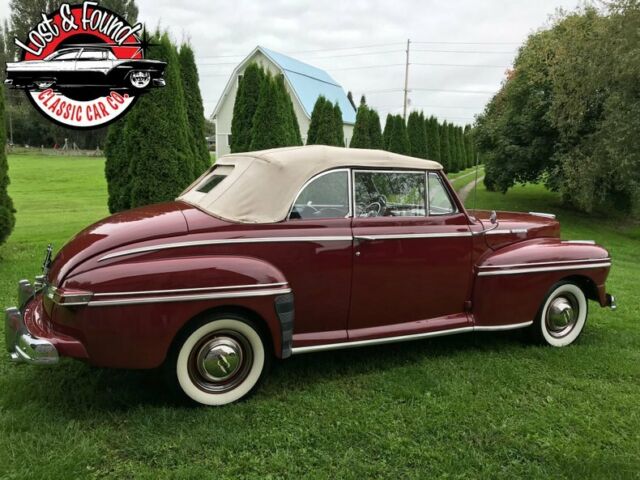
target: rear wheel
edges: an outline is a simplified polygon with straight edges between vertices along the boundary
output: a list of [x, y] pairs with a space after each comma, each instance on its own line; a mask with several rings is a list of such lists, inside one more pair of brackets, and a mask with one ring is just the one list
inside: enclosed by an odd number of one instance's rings
[[168, 376], [174, 386], [192, 400], [201, 404], [219, 406], [237, 401], [253, 393], [265, 376], [270, 358], [266, 345], [256, 325], [246, 318], [233, 314], [211, 316], [194, 324], [180, 335], [166, 364]]
[[532, 332], [535, 339], [541, 343], [556, 347], [563, 347], [571, 344], [579, 337], [585, 325], [588, 314], [588, 300], [580, 287], [572, 282], [565, 281], [554, 285], [542, 305], [537, 318], [532, 327]]

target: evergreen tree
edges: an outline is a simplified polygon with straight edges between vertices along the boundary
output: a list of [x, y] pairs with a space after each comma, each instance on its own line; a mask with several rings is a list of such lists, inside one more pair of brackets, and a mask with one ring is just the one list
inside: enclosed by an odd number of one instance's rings
[[209, 153], [205, 136], [205, 129], [204, 125], [205, 121], [203, 104], [199, 86], [199, 79], [193, 50], [189, 44], [183, 44], [180, 49], [179, 56], [182, 83], [185, 99], [185, 103], [189, 129], [189, 136], [195, 156], [194, 161], [194, 166], [193, 179], [199, 177], [211, 164], [211, 158]]
[[267, 73], [262, 85], [257, 108], [252, 123], [251, 143], [250, 150], [260, 150], [288, 146], [293, 136], [291, 129], [291, 119], [288, 113], [288, 104], [284, 103], [282, 91], [279, 86], [280, 80]]
[[320, 125], [322, 114], [324, 110], [324, 104], [328, 102], [324, 96], [320, 95], [315, 102], [313, 110], [311, 116], [310, 123], [307, 134], [307, 145], [312, 145], [317, 143], [317, 135]]
[[394, 119], [392, 115], [388, 112], [385, 122], [383, 133], [383, 144], [382, 149], [389, 150], [389, 147], [392, 134], [392, 131], [394, 127]]
[[322, 107], [319, 114], [320, 116], [318, 131], [315, 143], [322, 145], [337, 145], [337, 141], [335, 123], [335, 117], [333, 107], [330, 101], [326, 100], [322, 103]]
[[410, 155], [410, 144], [406, 126], [404, 120], [401, 115], [396, 115], [392, 120], [392, 124], [391, 135], [389, 139], [389, 144], [388, 151], [405, 155]]
[[110, 212], [113, 213], [129, 209], [131, 201], [130, 189], [131, 187], [130, 160], [127, 153], [124, 134], [126, 122], [126, 118], [122, 118], [110, 125], [105, 143], [104, 151], [106, 156], [105, 169], [105, 175], [107, 183], [108, 197], [108, 207]]
[[378, 113], [373, 109], [369, 109], [367, 117], [368, 129], [369, 144], [369, 148], [376, 149], [383, 149], [383, 139], [380, 120]]
[[336, 102], [333, 108], [334, 118], [334, 124], [336, 141], [336, 145], [341, 147], [345, 147], [344, 128], [342, 113], [340, 108], [337, 102]]
[[467, 164], [469, 167], [474, 166], [476, 161], [472, 136], [472, 130], [470, 125], [466, 125], [464, 131], [465, 150], [467, 157]]
[[459, 161], [460, 169], [462, 170], [469, 167], [467, 160], [466, 149], [464, 139], [463, 127], [458, 126], [457, 129], [458, 146], [459, 152]]
[[265, 79], [265, 74], [262, 68], [255, 63], [251, 63], [246, 68], [239, 82], [235, 100], [232, 120], [230, 149], [232, 153], [249, 151], [252, 143], [252, 130], [253, 120], [258, 104], [262, 86]]
[[371, 148], [370, 131], [370, 122], [369, 117], [371, 113], [367, 106], [362, 104], [357, 108], [356, 119], [353, 131], [353, 136], [350, 145], [351, 148]]
[[459, 171], [458, 164], [455, 127], [453, 123], [448, 123], [448, 136], [449, 148], [450, 168], [450, 172], [454, 173]]
[[439, 126], [437, 118], [431, 116], [430, 118], [426, 119], [425, 124], [427, 135], [427, 150], [428, 158], [439, 162], [441, 158], [440, 151], [440, 147]]
[[407, 129], [410, 147], [410, 155], [419, 158], [427, 158], [426, 139], [426, 131], [424, 125], [424, 118], [423, 114], [416, 111], [414, 111], [409, 114], [407, 125]]
[[276, 96], [276, 100], [278, 104], [278, 116], [275, 120], [284, 124], [286, 133], [286, 138], [284, 146], [291, 146], [302, 145], [302, 142], [298, 124], [293, 105], [289, 94], [286, 88], [283, 75], [280, 74], [275, 77]]
[[0, 85], [0, 245], [4, 243], [12, 231], [15, 224], [15, 211], [12, 200], [8, 194], [8, 186], [10, 182], [8, 171], [8, 164], [6, 154], [5, 109], [4, 94], [2, 85]]
[[166, 33], [158, 36], [157, 45], [149, 48], [149, 57], [167, 62], [165, 74], [166, 86], [161, 89], [155, 89], [141, 97], [127, 116], [124, 131], [126, 154], [130, 160], [131, 186], [131, 206], [135, 207], [174, 199], [192, 180], [194, 170], [193, 157], [188, 131], [188, 123], [184, 95], [182, 89], [179, 64], [176, 50]]
[[446, 172], [450, 174], [451, 163], [449, 141], [449, 131], [448, 124], [446, 121], [439, 127], [440, 135], [440, 162], [443, 166]]

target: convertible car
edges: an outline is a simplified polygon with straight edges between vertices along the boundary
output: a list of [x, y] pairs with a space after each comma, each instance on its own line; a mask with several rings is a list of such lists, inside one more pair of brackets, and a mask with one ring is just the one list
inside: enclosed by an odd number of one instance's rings
[[13, 362], [55, 365], [61, 356], [84, 360], [95, 366], [140, 369], [163, 367], [172, 386], [190, 399], [208, 405], [220, 405], [239, 400], [255, 390], [266, 373], [271, 359], [306, 353], [429, 338], [458, 333], [527, 329], [534, 340], [557, 348], [573, 344], [585, 327], [590, 299], [602, 306], [615, 307], [615, 299], [604, 290], [612, 259], [606, 250], [590, 241], [561, 241], [559, 224], [550, 213], [466, 212], [438, 163], [380, 151], [318, 146], [305, 146], [223, 156], [174, 202], [152, 205], [113, 215], [83, 230], [52, 258], [49, 249], [42, 276], [19, 282], [19, 305], [6, 311], [6, 344]]
[[24, 88], [36, 90], [52, 89], [91, 88], [101, 88], [127, 90], [138, 92], [154, 87], [161, 87], [165, 85], [163, 76], [166, 63], [161, 61], [142, 59], [118, 59], [109, 47], [97, 47], [69, 48], [60, 49], [41, 60], [32, 60], [13, 63], [7, 63], [7, 78], [4, 83], [14, 88]]

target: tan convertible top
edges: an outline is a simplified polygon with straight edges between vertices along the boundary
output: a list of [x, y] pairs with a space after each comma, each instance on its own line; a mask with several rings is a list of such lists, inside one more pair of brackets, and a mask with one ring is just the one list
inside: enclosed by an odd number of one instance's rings
[[207, 194], [198, 191], [211, 171], [210, 169], [191, 185], [178, 199], [191, 204], [218, 217], [236, 222], [253, 223], [274, 223], [286, 219], [292, 204], [303, 185], [314, 176], [327, 170], [343, 167], [376, 168], [396, 168], [422, 170], [438, 170], [443, 168], [438, 162], [401, 155], [379, 150], [355, 149], [315, 145], [311, 146], [291, 147], [227, 155], [218, 159], [214, 167], [228, 176]]

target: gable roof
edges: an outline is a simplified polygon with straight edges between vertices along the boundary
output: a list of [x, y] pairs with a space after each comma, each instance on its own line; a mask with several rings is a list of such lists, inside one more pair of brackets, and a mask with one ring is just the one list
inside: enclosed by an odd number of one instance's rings
[[220, 107], [222, 99], [226, 96], [232, 83], [231, 79], [235, 78], [237, 70], [241, 68], [259, 51], [263, 54], [282, 70], [286, 80], [297, 98], [305, 114], [310, 118], [317, 98], [322, 95], [333, 103], [338, 103], [342, 113], [343, 123], [355, 124], [356, 112], [347, 97], [342, 87], [325, 71], [280, 53], [258, 45], [236, 68], [214, 111], [214, 116]]

